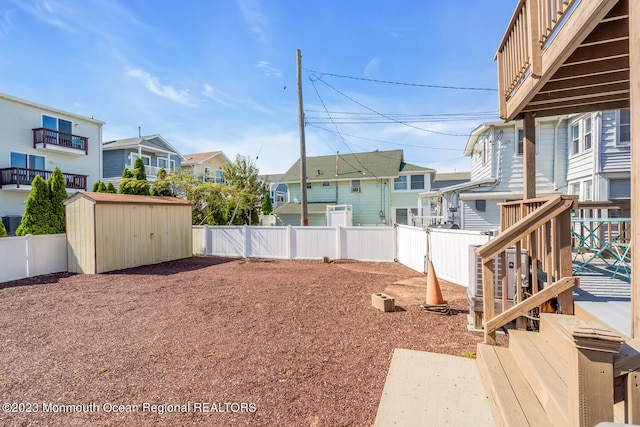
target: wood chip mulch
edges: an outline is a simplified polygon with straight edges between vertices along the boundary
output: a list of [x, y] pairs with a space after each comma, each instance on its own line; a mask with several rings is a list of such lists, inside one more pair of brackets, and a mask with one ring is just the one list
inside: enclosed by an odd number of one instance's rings
[[[450, 316], [428, 313], [419, 306], [425, 299], [426, 277], [396, 263], [367, 263], [343, 260], [333, 262], [198, 257], [100, 275], [54, 274], [0, 284], [0, 425], [95, 426], [205, 425], [220, 426], [372, 426], [394, 348], [403, 348], [470, 357], [474, 354], [483, 334], [467, 332], [467, 289], [439, 280], [443, 297], [450, 303]], [[372, 307], [371, 294], [383, 292], [395, 298], [396, 312], [385, 313]]]

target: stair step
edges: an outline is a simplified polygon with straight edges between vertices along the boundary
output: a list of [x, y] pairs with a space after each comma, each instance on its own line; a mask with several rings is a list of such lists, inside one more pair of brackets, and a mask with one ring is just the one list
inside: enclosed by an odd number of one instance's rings
[[567, 361], [556, 351], [554, 347], [537, 332], [515, 331], [509, 331], [509, 348], [521, 371], [549, 417], [555, 425], [569, 425], [569, 415], [567, 411], [569, 404], [567, 377], [569, 366]]
[[479, 343], [477, 351], [477, 363], [497, 424], [501, 426], [549, 426], [553, 424], [545, 412], [543, 407], [518, 366], [516, 361], [509, 349]]

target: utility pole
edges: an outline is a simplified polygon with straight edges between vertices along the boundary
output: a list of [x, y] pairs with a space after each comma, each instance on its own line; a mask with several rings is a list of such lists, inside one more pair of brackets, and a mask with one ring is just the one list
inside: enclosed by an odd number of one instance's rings
[[301, 194], [301, 226], [308, 226], [307, 194], [306, 179], [306, 156], [305, 133], [305, 128], [303, 106], [301, 68], [301, 50], [297, 48], [296, 55], [297, 77], [298, 96], [299, 116], [300, 146], [300, 172]]

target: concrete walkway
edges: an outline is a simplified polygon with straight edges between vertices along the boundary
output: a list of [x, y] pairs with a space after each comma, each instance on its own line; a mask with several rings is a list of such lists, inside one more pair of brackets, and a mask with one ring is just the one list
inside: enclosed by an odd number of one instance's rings
[[380, 401], [374, 427], [399, 426], [408, 427], [437, 426], [487, 426], [496, 427], [478, 370], [475, 359], [404, 349], [395, 349]]

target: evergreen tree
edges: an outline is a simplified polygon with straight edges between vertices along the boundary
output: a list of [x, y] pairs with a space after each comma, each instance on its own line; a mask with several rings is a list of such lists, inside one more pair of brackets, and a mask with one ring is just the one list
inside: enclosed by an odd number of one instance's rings
[[53, 234], [60, 234], [65, 232], [66, 228], [66, 223], [65, 208], [63, 202], [63, 200], [67, 197], [66, 186], [63, 174], [59, 167], [56, 167], [48, 181], [49, 193], [51, 204], [50, 233]]
[[36, 175], [31, 184], [32, 187], [31, 192], [26, 202], [24, 214], [20, 225], [16, 231], [16, 236], [22, 236], [28, 234], [49, 234], [51, 229], [50, 226], [51, 208], [50, 191], [46, 181], [42, 179], [39, 175]]
[[168, 180], [168, 176], [166, 171], [163, 167], [156, 173], [156, 179], [152, 186], [151, 191], [151, 195], [156, 196], [172, 196], [172, 190], [170, 181]]
[[99, 181], [99, 184], [96, 190], [96, 192], [105, 193], [107, 192], [107, 186], [103, 183], [105, 182]]
[[129, 194], [129, 190], [127, 185], [130, 180], [133, 179], [133, 173], [130, 169], [125, 167], [122, 174], [122, 179], [121, 179], [118, 192], [121, 194]]
[[262, 211], [265, 215], [269, 215], [273, 211], [273, 207], [272, 203], [271, 198], [268, 192], [264, 192], [262, 199]]
[[114, 186], [111, 182], [109, 182], [106, 187], [106, 192], [109, 193], [113, 193], [113, 194], [117, 193], [117, 191]]
[[7, 236], [7, 232], [5, 227], [1, 220], [0, 223], [0, 237], [5, 237]]
[[93, 184], [92, 191], [93, 192], [99, 192], [98, 189], [99, 185], [101, 182], [102, 181], [97, 181]]
[[135, 178], [141, 181], [147, 181], [145, 166], [144, 162], [141, 157], [137, 157], [134, 163], [134, 167], [133, 174], [134, 178]]

